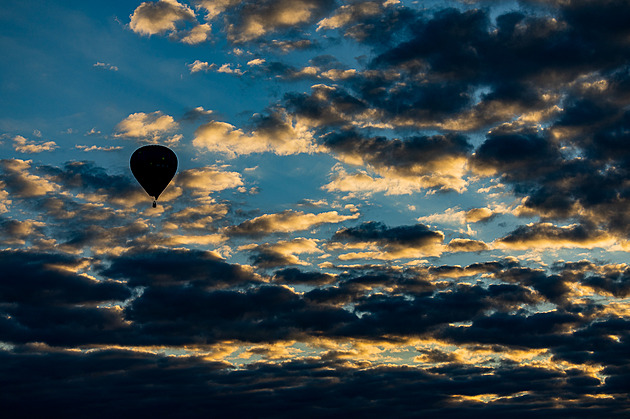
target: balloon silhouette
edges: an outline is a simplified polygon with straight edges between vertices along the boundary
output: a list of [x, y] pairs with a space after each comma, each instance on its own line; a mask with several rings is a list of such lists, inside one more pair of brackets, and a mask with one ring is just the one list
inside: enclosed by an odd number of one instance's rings
[[157, 200], [159, 196], [170, 182], [177, 171], [178, 161], [174, 152], [165, 146], [157, 145], [148, 145], [138, 148], [132, 155], [130, 161], [130, 168], [135, 178], [148, 194], [150, 196], [154, 198], [153, 207], [155, 208], [157, 204]]

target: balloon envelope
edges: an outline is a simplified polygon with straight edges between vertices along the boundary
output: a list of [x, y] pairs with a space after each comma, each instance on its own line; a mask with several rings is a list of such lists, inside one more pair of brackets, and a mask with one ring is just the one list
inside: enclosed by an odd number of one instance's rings
[[156, 200], [170, 182], [177, 171], [178, 162], [175, 153], [167, 147], [159, 145], [147, 145], [136, 150], [132, 155], [130, 161], [130, 167], [133, 174], [136, 179], [148, 194]]

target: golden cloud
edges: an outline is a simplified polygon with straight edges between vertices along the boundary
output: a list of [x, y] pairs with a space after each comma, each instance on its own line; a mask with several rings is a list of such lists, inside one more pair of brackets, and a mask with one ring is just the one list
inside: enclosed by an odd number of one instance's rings
[[317, 149], [312, 134], [305, 124], [286, 120], [275, 120], [273, 126], [259, 129], [250, 133], [245, 133], [241, 130], [228, 123], [217, 121], [212, 121], [201, 126], [196, 130], [193, 145], [198, 149], [222, 153], [231, 158], [241, 155], [266, 152], [272, 152], [279, 155], [288, 155], [302, 153], [314, 153]]
[[15, 151], [23, 153], [39, 153], [45, 151], [51, 151], [58, 148], [57, 144], [53, 141], [38, 143], [27, 140], [26, 138], [18, 135], [13, 138], [14, 146]]
[[236, 172], [230, 172], [224, 171], [214, 165], [204, 167], [186, 170], [181, 172], [176, 176], [175, 181], [176, 185], [192, 190], [194, 195], [207, 195], [213, 192], [217, 192], [227, 189], [236, 188], [243, 185], [243, 181], [241, 175]]
[[361, 215], [357, 213], [350, 215], [340, 215], [337, 211], [333, 211], [316, 214], [306, 213], [299, 211], [287, 210], [282, 212], [274, 214], [266, 214], [244, 222], [236, 226], [229, 227], [225, 230], [228, 234], [245, 235], [253, 235], [275, 233], [284, 233], [303, 230], [322, 224], [331, 223], [337, 223], [348, 220], [357, 218]]
[[165, 115], [160, 111], [156, 111], [148, 114], [141, 112], [131, 114], [117, 125], [115, 137], [124, 137], [142, 139], [149, 141], [155, 141], [167, 133], [176, 130], [179, 125], [172, 116]]
[[144, 2], [134, 10], [134, 12], [130, 17], [130, 27], [133, 31], [142, 35], [147, 35], [162, 34], [168, 31], [175, 31], [177, 22], [186, 20], [190, 21], [195, 20], [195, 13], [186, 5], [181, 4], [174, 0], [160, 0], [157, 2]]

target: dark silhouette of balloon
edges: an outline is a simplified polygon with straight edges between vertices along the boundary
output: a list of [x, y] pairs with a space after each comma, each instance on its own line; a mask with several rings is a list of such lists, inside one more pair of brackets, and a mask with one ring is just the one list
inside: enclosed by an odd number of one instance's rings
[[157, 200], [159, 196], [170, 182], [177, 171], [178, 161], [174, 152], [165, 146], [157, 145], [149, 145], [138, 148], [132, 155], [130, 161], [130, 168], [135, 178], [149, 195], [154, 198], [153, 207], [155, 208], [157, 204]]

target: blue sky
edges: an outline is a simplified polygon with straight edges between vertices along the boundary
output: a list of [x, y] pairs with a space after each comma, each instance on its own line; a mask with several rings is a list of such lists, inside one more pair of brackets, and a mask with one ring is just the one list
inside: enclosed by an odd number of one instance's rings
[[[622, 383], [628, 372], [629, 238], [630, 33], [627, 26], [630, 9], [625, 2], [584, 0], [463, 1], [205, 0], [152, 2], [4, 2], [0, 17], [0, 267], [0, 371], [10, 410], [29, 400], [33, 415], [41, 408], [92, 415], [91, 406], [106, 405], [101, 414], [173, 412], [184, 402], [190, 413], [295, 415], [307, 407], [318, 413], [396, 415], [529, 412], [575, 416], [627, 414], [628, 394]], [[167, 145], [177, 154], [180, 168], [155, 207], [128, 170], [131, 153], [146, 143]], [[159, 380], [160, 403], [151, 390]]]

